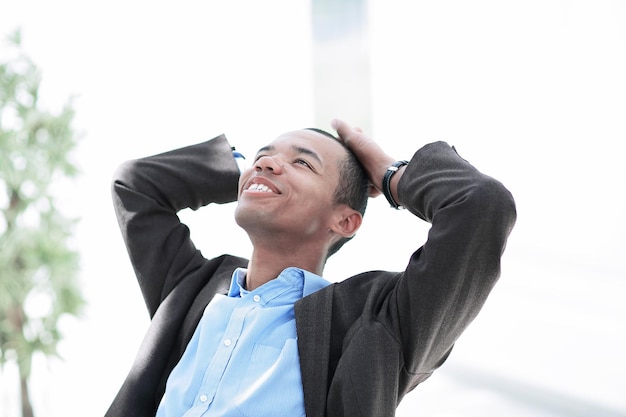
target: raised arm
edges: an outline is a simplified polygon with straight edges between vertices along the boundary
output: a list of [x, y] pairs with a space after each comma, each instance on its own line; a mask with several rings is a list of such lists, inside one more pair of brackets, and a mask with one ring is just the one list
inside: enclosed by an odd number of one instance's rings
[[[444, 142], [437, 142], [425, 146], [415, 153], [408, 165], [402, 168], [392, 177], [391, 191], [395, 199], [418, 217], [432, 223], [426, 244], [414, 253], [406, 270], [397, 277], [396, 285], [381, 298], [377, 313], [381, 322], [386, 323], [390, 330], [399, 335], [406, 371], [412, 374], [428, 374], [441, 364], [457, 339], [478, 313], [500, 274], [500, 260], [508, 237], [516, 218], [515, 205], [512, 196], [500, 182], [481, 173], [458, 155], [454, 149]], [[334, 126], [344, 141], [360, 160], [367, 171], [374, 187], [380, 192], [383, 176], [387, 168], [395, 159], [385, 154], [382, 148], [358, 130], [336, 120]]]
[[206, 261], [191, 241], [188, 228], [181, 223], [176, 213], [185, 208], [197, 209], [211, 203], [226, 203], [236, 200], [239, 171], [226, 138], [222, 135], [203, 143], [140, 159], [128, 161], [122, 164], [115, 173], [112, 185], [113, 203], [123, 238], [151, 317], [163, 299], [188, 272], [200, 267]]

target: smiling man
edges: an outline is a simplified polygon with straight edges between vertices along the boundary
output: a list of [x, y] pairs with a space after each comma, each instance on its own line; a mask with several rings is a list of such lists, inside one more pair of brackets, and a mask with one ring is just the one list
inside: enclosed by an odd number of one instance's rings
[[[239, 183], [239, 195], [235, 215], [236, 222], [248, 233], [254, 248], [247, 273], [247, 289], [253, 289], [274, 278], [285, 268], [294, 265], [321, 276], [327, 254], [334, 243], [353, 236], [360, 226], [364, 207], [361, 212], [346, 203], [339, 203], [335, 192], [342, 181], [351, 181], [362, 195], [362, 200], [367, 201], [367, 183], [363, 172], [359, 172], [358, 162], [349, 159], [350, 153], [339, 141], [312, 130], [302, 130], [283, 134], [267, 146], [260, 149], [255, 158], [253, 167], [242, 173]], [[356, 169], [341, 171], [344, 165], [357, 165]]]
[[[404, 395], [426, 379], [445, 361], [458, 337], [477, 315], [500, 274], [500, 259], [515, 219], [515, 205], [509, 192], [497, 181], [481, 173], [442, 141], [421, 147], [410, 161], [397, 161], [363, 133], [340, 120], [332, 121], [339, 138], [312, 128], [285, 133], [259, 150], [250, 168], [240, 173], [224, 135], [203, 143], [125, 163], [118, 170], [113, 183], [114, 205], [125, 242], [152, 321], [133, 367], [108, 412], [107, 416], [391, 416]], [[426, 244], [417, 248], [405, 269], [397, 272], [369, 271], [333, 284], [322, 278], [325, 261], [359, 230], [368, 198], [383, 194], [393, 208], [404, 207], [416, 216], [432, 224]], [[206, 259], [192, 244], [188, 228], [178, 220], [178, 210], [236, 201], [235, 220], [247, 233], [254, 247], [248, 259], [227, 255]], [[373, 244], [393, 245], [393, 234]]]

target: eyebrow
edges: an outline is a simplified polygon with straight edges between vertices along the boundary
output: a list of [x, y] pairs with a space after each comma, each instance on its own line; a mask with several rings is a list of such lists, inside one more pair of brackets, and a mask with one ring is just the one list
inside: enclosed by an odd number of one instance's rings
[[[311, 157], [317, 161], [320, 165], [324, 165], [322, 161], [318, 154], [314, 151], [308, 148], [303, 147], [296, 145], [292, 145], [292, 150], [297, 153], [306, 155]], [[263, 152], [270, 152], [275, 150], [275, 147], [272, 145], [268, 145], [261, 148], [257, 151], [257, 155]]]

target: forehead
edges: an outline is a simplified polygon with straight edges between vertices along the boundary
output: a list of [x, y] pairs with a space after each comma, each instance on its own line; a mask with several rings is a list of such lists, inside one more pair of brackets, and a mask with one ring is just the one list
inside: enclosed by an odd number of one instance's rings
[[290, 151], [313, 154], [319, 158], [321, 162], [326, 164], [331, 161], [340, 161], [347, 155], [347, 150], [337, 140], [320, 133], [313, 131], [304, 129], [285, 133], [279, 136], [267, 145], [260, 149], [260, 151], [271, 149], [277, 151]]

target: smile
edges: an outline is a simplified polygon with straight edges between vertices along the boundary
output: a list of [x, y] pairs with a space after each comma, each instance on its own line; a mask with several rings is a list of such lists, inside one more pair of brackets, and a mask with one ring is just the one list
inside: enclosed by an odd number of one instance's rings
[[282, 194], [278, 188], [274, 183], [267, 179], [261, 176], [255, 176], [248, 180], [243, 190], [244, 191], [259, 193], [263, 193]]
[[268, 185], [253, 183], [247, 188], [247, 191], [266, 192], [273, 193], [274, 191], [267, 186]]

